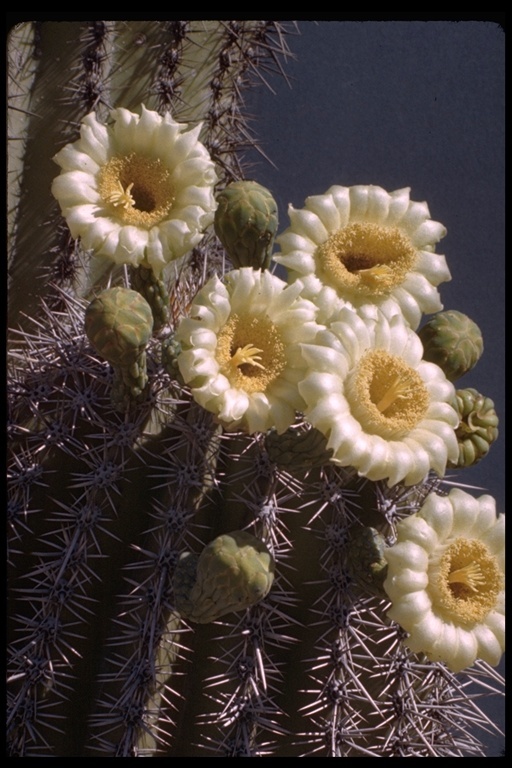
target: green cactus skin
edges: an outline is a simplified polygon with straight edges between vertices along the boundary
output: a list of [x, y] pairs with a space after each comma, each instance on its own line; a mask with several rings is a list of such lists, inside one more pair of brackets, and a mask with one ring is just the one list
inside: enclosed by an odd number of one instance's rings
[[255, 268], [268, 269], [271, 259], [274, 240], [278, 227], [277, 205], [270, 191], [254, 181], [236, 181], [228, 185], [217, 197], [218, 207], [216, 211], [214, 224], [216, 233], [223, 245], [234, 267], [238, 268], [251, 266]]
[[454, 405], [461, 420], [456, 433], [459, 444], [459, 457], [456, 464], [450, 464], [451, 467], [466, 467], [474, 465], [487, 455], [493, 442], [497, 439], [499, 419], [494, 408], [494, 402], [489, 398], [482, 395], [474, 389], [469, 388], [456, 391]]
[[[109, 285], [129, 285], [125, 272], [91, 259], [69, 235], [47, 190], [56, 171], [50, 157], [66, 142], [74, 140], [82, 117], [94, 108], [105, 121], [111, 106], [171, 110], [179, 122], [203, 122], [202, 139], [217, 162], [223, 186], [244, 176], [240, 152], [249, 140], [241, 95], [252, 73], [264, 80], [267, 69], [279, 70], [288, 51], [282, 26], [268, 21], [209, 21], [129, 22], [25, 23], [11, 33], [7, 53], [17, 90], [10, 90], [12, 209], [10, 214], [11, 322], [17, 329], [9, 335], [8, 592], [8, 754], [12, 757], [253, 757], [268, 756], [383, 757], [484, 756], [477, 729], [493, 729], [478, 700], [501, 685], [498, 673], [481, 662], [460, 676], [403, 650], [400, 628], [384, 619], [388, 603], [370, 584], [356, 583], [347, 552], [355, 525], [372, 527], [391, 544], [397, 520], [417, 510], [436, 481], [409, 488], [367, 482], [308, 453], [298, 463], [278, 460], [265, 435], [222, 434], [210, 415], [195, 405], [161, 348], [172, 350], [172, 330], [209, 274], [222, 271], [223, 253], [212, 233], [164, 278], [170, 301], [170, 323], [147, 343], [147, 398], [123, 400], [121, 411], [112, 407], [112, 367], [94, 351], [83, 329], [87, 302]], [[176, 611], [180, 598], [174, 577], [183, 552], [200, 550], [225, 532], [242, 530], [262, 541], [275, 562], [275, 579], [265, 600], [206, 624], [190, 623]], [[38, 277], [27, 292], [27, 274]]]
[[198, 561], [200, 556], [190, 552], [183, 552], [180, 556], [176, 565], [173, 577], [173, 586], [177, 611], [182, 615], [188, 614], [188, 612], [193, 610], [190, 600], [190, 593], [194, 586], [196, 581]]
[[469, 317], [462, 313], [454, 310], [437, 313], [418, 333], [424, 347], [424, 359], [440, 366], [450, 381], [455, 381], [473, 368], [481, 357], [483, 350], [483, 339], [480, 329]]
[[281, 468], [288, 468], [292, 471], [308, 470], [328, 464], [332, 455], [332, 451], [327, 449], [327, 439], [316, 429], [304, 424], [300, 424], [289, 429], [280, 435], [275, 431], [268, 432], [265, 439], [265, 447], [271, 461], [275, 463]]

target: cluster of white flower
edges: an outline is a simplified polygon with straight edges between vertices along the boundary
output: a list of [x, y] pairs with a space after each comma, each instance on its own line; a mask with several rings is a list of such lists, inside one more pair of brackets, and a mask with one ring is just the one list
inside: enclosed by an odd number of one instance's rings
[[[448, 461], [456, 460], [458, 416], [452, 405], [455, 388], [438, 366], [423, 360], [423, 347], [416, 332], [422, 313], [441, 310], [437, 285], [450, 277], [444, 257], [434, 253], [434, 244], [444, 233], [443, 226], [430, 220], [427, 205], [410, 201], [408, 189], [389, 194], [377, 186], [333, 187], [323, 196], [309, 198], [303, 211], [290, 210], [292, 226], [277, 239], [282, 251], [274, 259], [290, 269], [290, 284], [267, 272], [244, 268], [209, 282], [194, 300], [189, 318], [183, 320], [176, 334], [184, 349], [177, 362], [196, 400], [215, 414], [226, 429], [240, 429], [251, 433], [274, 427], [280, 433], [293, 423], [297, 409], [326, 437], [335, 463], [356, 468], [360, 475], [371, 480], [387, 479], [388, 485], [420, 483], [432, 469], [443, 477]], [[387, 549], [388, 576], [384, 586], [393, 604], [388, 614], [409, 633], [406, 643], [412, 651], [425, 653], [430, 659], [443, 661], [455, 672], [471, 665], [478, 658], [497, 665], [504, 649], [504, 516], [497, 519], [494, 502], [488, 495], [478, 500], [461, 491], [453, 491], [447, 499], [432, 493], [421, 511], [398, 525], [398, 544]]]
[[[295, 421], [297, 410], [326, 437], [333, 461], [371, 480], [386, 480], [388, 485], [421, 483], [432, 469], [443, 477], [448, 463], [458, 461], [457, 413], [452, 405], [455, 389], [439, 366], [423, 360], [423, 347], [416, 332], [423, 314], [442, 309], [437, 286], [451, 278], [444, 256], [435, 253], [435, 244], [445, 235], [445, 227], [431, 219], [426, 203], [411, 202], [408, 188], [389, 193], [372, 185], [349, 187], [333, 186], [324, 194], [307, 198], [303, 210], [289, 209], [291, 225], [277, 240], [281, 250], [274, 259], [288, 269], [288, 283], [267, 271], [245, 267], [211, 279], [198, 293], [175, 335], [182, 347], [177, 364], [196, 401], [213, 414], [226, 430], [283, 432]], [[102, 126], [91, 113], [83, 121], [80, 140], [60, 150], [55, 159], [62, 169], [52, 188], [74, 237], [80, 237], [85, 248], [116, 262], [150, 267], [158, 274], [168, 262], [179, 257], [198, 243], [215, 214], [214, 186], [217, 180], [213, 162], [198, 139], [199, 127], [187, 132], [167, 114], [163, 117], [142, 107], [140, 116], [123, 109], [113, 110], [114, 126]], [[389, 614], [409, 632], [411, 649], [445, 661], [457, 671], [480, 657], [497, 664], [503, 648], [503, 524], [486, 496], [478, 502], [459, 491], [444, 499], [431, 493], [422, 511], [399, 525], [398, 544], [388, 550], [389, 575], [385, 586], [394, 605]]]
[[229, 273], [223, 284], [216, 277], [196, 296], [190, 317], [182, 322], [177, 335], [185, 349], [179, 360], [180, 369], [195, 398], [228, 429], [241, 429], [251, 432], [275, 427], [280, 433], [293, 423], [297, 409], [326, 436], [336, 464], [353, 467], [370, 480], [386, 479], [389, 484], [421, 482], [432, 468], [442, 476], [448, 461], [456, 460], [458, 449], [455, 433], [459, 418], [450, 403], [455, 390], [440, 368], [422, 360], [422, 346], [409, 321], [419, 322], [421, 310], [441, 309], [435, 285], [449, 276], [444, 258], [433, 253], [434, 242], [445, 232], [443, 226], [429, 220], [427, 205], [410, 202], [407, 189], [391, 194], [376, 186], [350, 188], [332, 187], [325, 195], [309, 198], [303, 211], [290, 210], [292, 226], [277, 239], [282, 250], [275, 259], [293, 271], [291, 285], [266, 272], [245, 268]]

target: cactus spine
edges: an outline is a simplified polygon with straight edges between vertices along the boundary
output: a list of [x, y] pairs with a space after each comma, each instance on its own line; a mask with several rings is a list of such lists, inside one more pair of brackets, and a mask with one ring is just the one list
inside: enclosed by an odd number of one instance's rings
[[[397, 520], [417, 509], [436, 484], [430, 480], [420, 486], [387, 488], [330, 465], [325, 443], [299, 419], [284, 436], [223, 433], [208, 413], [195, 404], [172, 362], [173, 328], [209, 275], [223, 271], [226, 256], [211, 231], [187, 257], [171, 265], [159, 286], [140, 271], [128, 279], [161, 316], [152, 337], [141, 341], [147, 369], [137, 395], [112, 406], [117, 360], [109, 359], [84, 330], [87, 303], [109, 285], [127, 284], [124, 271], [90, 259], [69, 234], [48, 191], [56, 171], [50, 159], [63, 144], [74, 139], [80, 120], [93, 109], [105, 120], [110, 106], [170, 111], [179, 122], [203, 123], [201, 138], [219, 170], [221, 188], [244, 177], [243, 148], [255, 144], [244, 116], [243, 89], [269, 69], [280, 71], [288, 49], [282, 26], [271, 22], [110, 22], [25, 24], [12, 31], [9, 43], [12, 152], [9, 157], [12, 196], [10, 200], [11, 336], [9, 344], [9, 600], [10, 630], [8, 735], [10, 756], [299, 756], [458, 756], [483, 754], [474, 726], [490, 727], [467, 683], [498, 686], [498, 676], [484, 661], [457, 677], [441, 665], [406, 652], [400, 642], [400, 629], [385, 619], [386, 599], [363, 574], [359, 579], [346, 553], [358, 527], [373, 527], [391, 541]], [[218, 623], [197, 624], [184, 620], [177, 611], [174, 576], [184, 550], [198, 554], [221, 535], [241, 531], [256, 538], [277, 563], [271, 592], [249, 609], [221, 617]], [[27, 272], [38, 274], [27, 298]]]

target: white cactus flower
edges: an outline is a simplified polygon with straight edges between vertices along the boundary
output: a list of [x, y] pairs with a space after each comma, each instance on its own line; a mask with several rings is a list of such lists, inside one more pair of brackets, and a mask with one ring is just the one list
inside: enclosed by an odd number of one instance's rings
[[187, 126], [174, 121], [169, 112], [163, 116], [142, 106], [140, 116], [122, 108], [112, 110], [113, 124], [106, 127], [98, 121], [94, 112], [84, 118], [80, 131], [80, 139], [59, 151], [53, 160], [61, 167], [61, 174], [53, 180], [52, 192], [58, 201], [73, 237], [80, 237], [84, 248], [116, 263], [150, 266], [157, 275], [171, 261], [183, 255], [200, 242], [205, 229], [212, 223], [216, 206], [213, 191], [217, 178], [213, 162], [198, 137], [201, 125], [187, 131]]
[[454, 489], [445, 497], [431, 493], [419, 513], [402, 520], [397, 527], [397, 543], [385, 550], [388, 572], [384, 587], [392, 603], [387, 615], [410, 634], [404, 643], [414, 652], [425, 653], [430, 660], [444, 662], [454, 672], [459, 672], [481, 659], [494, 666], [499, 663], [505, 647], [505, 606], [504, 581], [505, 517], [501, 513], [497, 518], [495, 500], [487, 494], [477, 499], [459, 489]]
[[413, 329], [418, 327], [423, 313], [433, 313], [442, 309], [437, 285], [452, 278], [443, 255], [434, 253], [435, 244], [447, 233], [444, 225], [431, 220], [427, 203], [411, 202], [409, 187], [389, 193], [379, 186], [359, 185], [350, 187], [331, 186], [324, 195], [308, 196], [302, 209], [289, 208], [291, 226], [276, 239], [282, 251], [273, 258], [288, 269], [290, 282], [300, 278], [304, 285], [304, 297], [315, 299], [322, 310], [318, 320], [326, 323], [341, 306], [349, 305], [367, 315], [376, 304], [389, 316], [400, 311]]
[[387, 480], [390, 487], [401, 481], [407, 484], [420, 483], [433, 468], [440, 476], [444, 474], [447, 462], [459, 454], [455, 430], [458, 424], [458, 415], [450, 403], [455, 389], [438, 366], [422, 360], [422, 346], [418, 337], [398, 314], [388, 318], [381, 313], [378, 320], [362, 317], [347, 306], [340, 311], [339, 319], [318, 335], [314, 345], [302, 345], [302, 351], [311, 373], [299, 384], [299, 390], [306, 403], [305, 414], [308, 421], [328, 438], [327, 447], [333, 450], [333, 461], [345, 467], [354, 467], [360, 475], [371, 480]]
[[224, 284], [215, 276], [199, 291], [192, 304], [189, 318], [182, 319], [175, 336], [183, 347], [178, 359], [179, 369], [186, 383], [190, 385], [193, 397], [203, 407], [217, 416], [219, 422], [228, 430], [239, 430], [251, 433], [275, 428], [282, 433], [294, 422], [296, 409], [301, 409], [304, 403], [298, 392], [298, 382], [306, 375], [306, 367], [300, 352], [299, 341], [312, 342], [320, 327], [315, 323], [316, 308], [311, 302], [298, 297], [300, 286], [290, 286], [267, 271], [244, 268], [227, 273]]

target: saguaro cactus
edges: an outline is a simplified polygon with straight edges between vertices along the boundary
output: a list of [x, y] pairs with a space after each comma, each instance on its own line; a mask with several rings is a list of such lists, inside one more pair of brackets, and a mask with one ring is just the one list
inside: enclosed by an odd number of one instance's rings
[[[501, 685], [494, 667], [503, 653], [503, 516], [497, 517], [492, 498], [443, 489], [445, 467], [459, 465], [467, 436], [462, 421], [487, 435], [486, 453], [498, 430], [492, 402], [472, 390], [476, 416], [439, 365], [426, 361], [416, 329], [425, 306], [440, 305], [437, 287], [449, 274], [445, 259], [433, 251], [444, 230], [404, 189], [390, 194], [378, 187], [334, 187], [291, 214], [291, 226], [278, 237], [277, 260], [289, 269], [288, 283], [268, 270], [277, 216], [271, 193], [250, 181], [260, 216], [248, 223], [229, 207], [244, 175], [243, 148], [255, 143], [244, 115], [243, 90], [269, 69], [281, 71], [288, 51], [283, 25], [267, 21], [24, 23], [10, 35], [10, 269], [8, 542], [9, 594], [8, 734], [10, 756], [346, 756], [417, 757], [482, 755], [477, 729], [493, 727], [478, 699]], [[222, 215], [223, 250], [212, 229], [219, 195]], [[420, 293], [402, 288], [409, 274], [422, 275]], [[374, 221], [365, 211], [389, 211]], [[244, 251], [233, 258], [230, 243]]]

